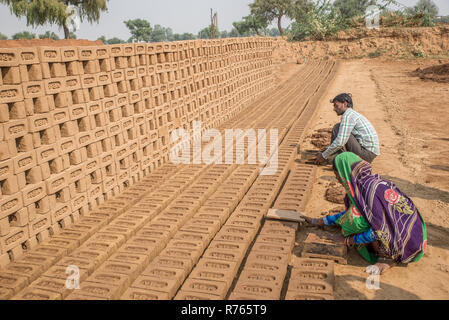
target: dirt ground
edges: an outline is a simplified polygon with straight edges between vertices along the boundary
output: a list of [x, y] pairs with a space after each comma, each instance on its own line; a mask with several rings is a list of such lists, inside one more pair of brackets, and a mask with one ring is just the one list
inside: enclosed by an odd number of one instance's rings
[[[364, 60], [342, 61], [336, 77], [321, 100], [316, 114], [308, 133], [309, 136], [318, 129], [331, 127], [340, 120], [333, 110], [329, 100], [339, 93], [352, 92], [355, 109], [363, 114], [371, 121], [378, 133], [381, 145], [381, 155], [373, 162], [373, 171], [396, 183], [399, 188], [412, 198], [422, 214], [427, 225], [429, 243], [427, 253], [419, 262], [410, 264], [406, 267], [397, 267], [393, 268], [380, 277], [380, 290], [367, 290], [366, 283], [368, 276], [364, 269], [369, 265], [353, 248], [349, 253], [348, 265], [336, 265], [335, 299], [449, 299], [449, 88], [447, 84], [430, 81], [424, 81], [410, 74], [413, 70], [440, 63], [438, 60], [417, 60], [385, 61], [368, 59]], [[342, 206], [325, 200], [325, 192], [329, 184], [336, 181], [330, 166], [319, 168], [306, 214], [313, 217], [320, 217], [330, 210]], [[297, 244], [302, 242], [312, 227], [302, 227], [297, 236]], [[318, 149], [308, 141], [302, 147], [304, 149]], [[297, 246], [293, 260], [301, 251], [301, 247]]]

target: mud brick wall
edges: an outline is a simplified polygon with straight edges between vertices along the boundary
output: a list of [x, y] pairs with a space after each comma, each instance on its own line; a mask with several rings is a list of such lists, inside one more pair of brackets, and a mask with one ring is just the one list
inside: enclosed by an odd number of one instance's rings
[[193, 133], [193, 120], [202, 120], [204, 129], [214, 127], [233, 116], [253, 100], [273, 86], [272, 39], [246, 38], [244, 39], [198, 40], [184, 42], [123, 44], [92, 47], [64, 47], [0, 48], [0, 265], [19, 256], [42, 240], [57, 232], [68, 223], [77, 221], [80, 216], [124, 190], [156, 168], [169, 161], [170, 133], [179, 126]]

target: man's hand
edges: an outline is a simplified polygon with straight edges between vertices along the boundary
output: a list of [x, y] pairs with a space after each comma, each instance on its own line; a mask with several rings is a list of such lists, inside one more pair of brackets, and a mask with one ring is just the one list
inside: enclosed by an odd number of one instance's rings
[[327, 160], [323, 157], [321, 153], [317, 156], [317, 157], [315, 161], [316, 166], [317, 165], [321, 165], [325, 164]]

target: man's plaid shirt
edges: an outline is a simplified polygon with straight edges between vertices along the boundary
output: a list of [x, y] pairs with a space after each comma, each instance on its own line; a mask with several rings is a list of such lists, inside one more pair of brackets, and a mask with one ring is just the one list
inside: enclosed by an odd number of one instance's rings
[[352, 133], [362, 147], [369, 151], [370, 151], [377, 155], [380, 155], [379, 141], [377, 133], [369, 121], [362, 115], [350, 108], [348, 108], [342, 116], [338, 135], [328, 148], [321, 154], [326, 160], [331, 155], [340, 149], [345, 146], [351, 134]]

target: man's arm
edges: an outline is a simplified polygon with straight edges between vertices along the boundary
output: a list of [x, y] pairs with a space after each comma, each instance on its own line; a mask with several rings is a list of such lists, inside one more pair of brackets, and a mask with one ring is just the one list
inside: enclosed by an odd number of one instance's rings
[[347, 142], [350, 136], [350, 135], [356, 124], [356, 116], [352, 113], [347, 116], [343, 115], [338, 134], [334, 141], [331, 144], [322, 154], [323, 158], [328, 159], [328, 157], [344, 146]]

